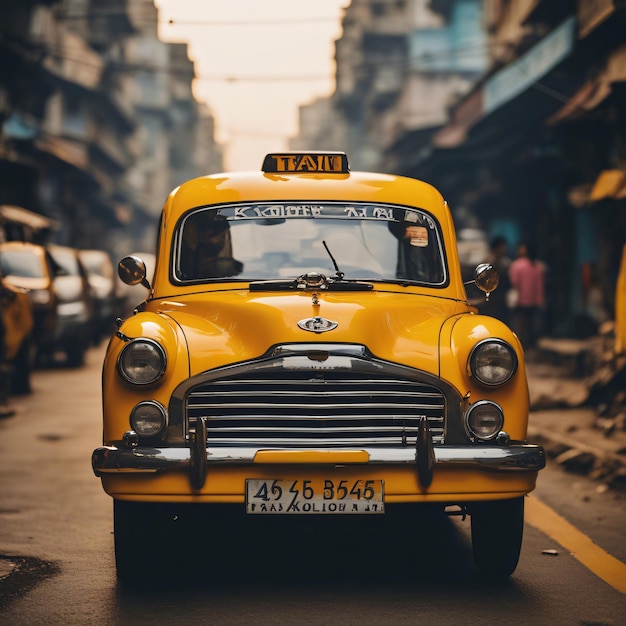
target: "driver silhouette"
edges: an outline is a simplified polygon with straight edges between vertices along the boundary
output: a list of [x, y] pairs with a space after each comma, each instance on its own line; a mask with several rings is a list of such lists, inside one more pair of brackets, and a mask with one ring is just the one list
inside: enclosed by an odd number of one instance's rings
[[225, 219], [212, 219], [205, 213], [199, 213], [189, 218], [184, 230], [181, 258], [181, 270], [185, 278], [194, 279], [215, 278], [233, 276], [240, 274], [244, 266], [232, 257], [232, 245], [229, 224]]

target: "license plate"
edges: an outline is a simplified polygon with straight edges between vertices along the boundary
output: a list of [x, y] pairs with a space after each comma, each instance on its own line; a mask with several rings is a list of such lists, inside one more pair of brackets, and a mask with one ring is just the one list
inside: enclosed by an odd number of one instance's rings
[[368, 514], [384, 513], [384, 481], [380, 479], [266, 479], [246, 479], [246, 512], [250, 514]]

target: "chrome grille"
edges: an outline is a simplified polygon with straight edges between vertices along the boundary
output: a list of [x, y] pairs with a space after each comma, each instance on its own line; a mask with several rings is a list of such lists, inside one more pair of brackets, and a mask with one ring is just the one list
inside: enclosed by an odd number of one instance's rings
[[443, 393], [434, 386], [410, 380], [383, 378], [334, 372], [292, 372], [287, 380], [284, 376], [266, 373], [254, 379], [240, 378], [220, 379], [194, 387], [186, 398], [187, 434], [193, 433], [199, 416], [207, 418], [208, 446], [292, 447], [315, 446], [328, 447], [351, 446], [381, 446], [394, 447], [415, 446], [420, 416], [426, 416], [435, 443], [443, 443], [445, 431], [445, 405]]

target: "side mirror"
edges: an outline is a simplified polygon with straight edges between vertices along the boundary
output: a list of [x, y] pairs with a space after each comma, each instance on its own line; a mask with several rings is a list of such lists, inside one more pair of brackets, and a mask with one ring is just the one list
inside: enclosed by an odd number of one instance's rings
[[118, 275], [125, 284], [132, 286], [140, 284], [147, 289], [151, 289], [151, 286], [146, 277], [146, 267], [145, 262], [140, 258], [132, 255], [123, 258], [118, 265]]
[[499, 283], [499, 275], [496, 269], [490, 263], [484, 263], [477, 266], [474, 273], [474, 282], [479, 289], [487, 294], [487, 296], [496, 289]]

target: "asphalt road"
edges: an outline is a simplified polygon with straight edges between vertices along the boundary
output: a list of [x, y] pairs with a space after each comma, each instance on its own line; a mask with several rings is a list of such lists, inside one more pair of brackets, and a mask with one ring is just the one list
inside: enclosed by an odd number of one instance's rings
[[469, 521], [413, 510], [400, 516], [286, 519], [269, 517], [253, 521], [233, 514], [212, 525], [201, 514], [184, 527], [176, 538], [186, 558], [161, 584], [133, 591], [117, 588], [113, 552], [111, 501], [90, 469], [90, 451], [100, 443], [100, 378], [103, 347], [91, 350], [83, 369], [52, 368], [35, 373], [33, 395], [16, 399], [17, 416], [0, 421], [0, 553], [5, 573], [16, 567], [0, 581], [0, 623], [9, 625], [140, 624], [487, 624], [616, 625], [626, 623], [626, 591], [615, 588], [610, 581], [619, 580], [626, 560], [624, 521], [626, 494], [603, 489], [601, 485], [551, 466], [541, 473], [538, 489], [527, 504], [527, 520], [521, 561], [510, 582], [496, 587], [481, 581], [473, 566], [469, 540]]

